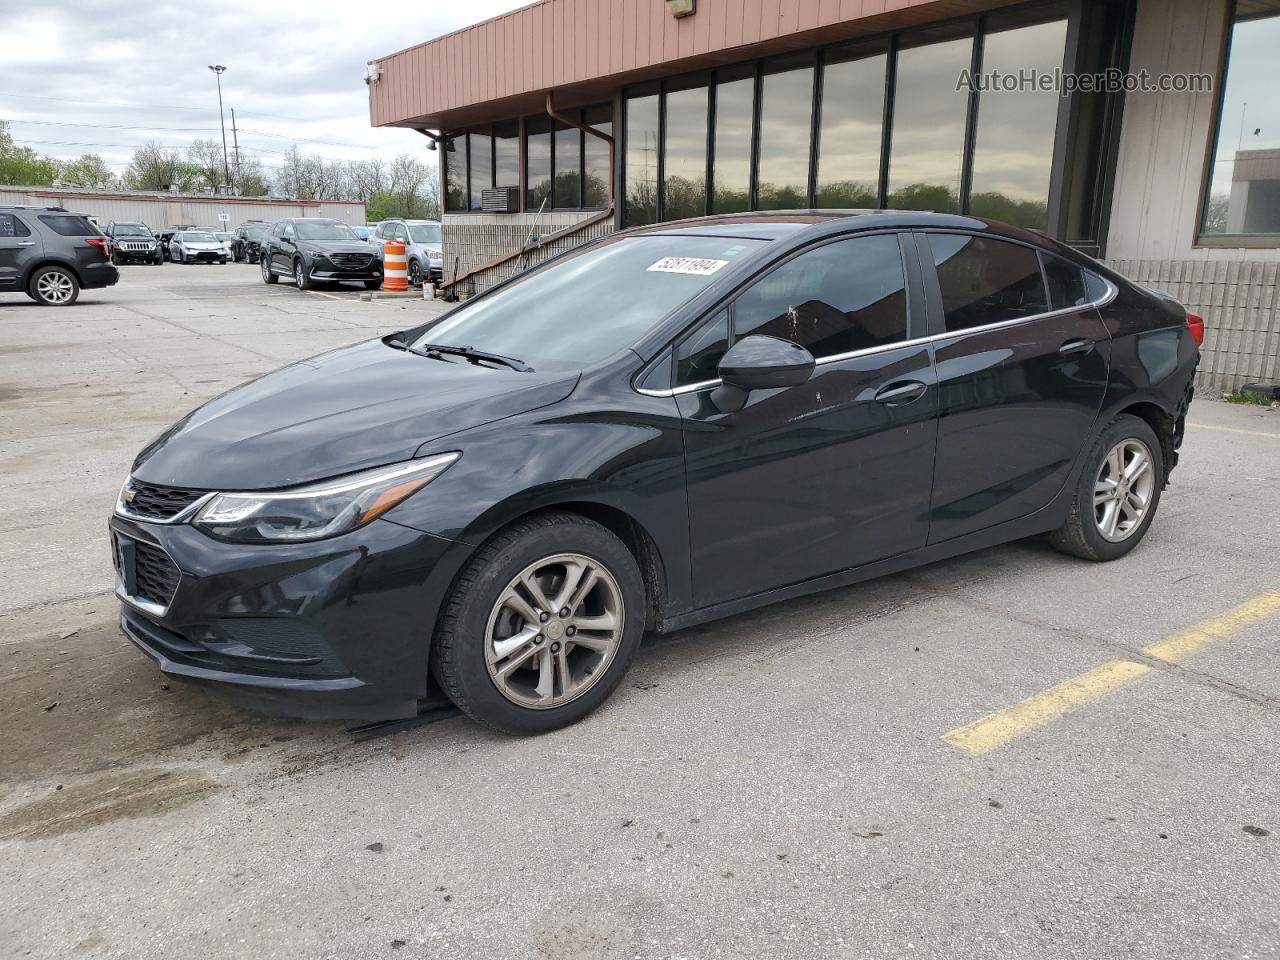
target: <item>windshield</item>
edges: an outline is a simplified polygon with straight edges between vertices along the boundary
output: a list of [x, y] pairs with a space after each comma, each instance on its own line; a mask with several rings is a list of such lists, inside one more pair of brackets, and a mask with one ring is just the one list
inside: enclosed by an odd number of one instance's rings
[[217, 242], [212, 234], [204, 232], [184, 232], [180, 235], [183, 243], [194, 242]]
[[441, 226], [437, 223], [430, 224], [418, 224], [409, 226], [409, 231], [413, 241], [418, 243], [435, 244], [441, 244]]
[[297, 238], [305, 240], [356, 240], [355, 236], [350, 229], [344, 224], [332, 222], [308, 222], [304, 220], [295, 221]]
[[262, 227], [258, 227], [254, 228], [246, 228], [242, 231], [245, 238], [253, 240], [258, 240], [264, 237], [266, 233], [266, 228]]
[[148, 229], [141, 225], [125, 224], [117, 224], [112, 229], [113, 236], [133, 236], [150, 237], [151, 235]]
[[235, 238], [232, 233], [226, 232], [220, 232], [216, 234], [216, 235], [219, 240], [225, 241], [229, 241]]
[[612, 239], [542, 268], [496, 292], [457, 309], [427, 329], [416, 343], [462, 346], [536, 363], [537, 358], [576, 364], [595, 362], [623, 349], [712, 282], [731, 262], [753, 256], [768, 242], [763, 240], [694, 236], [643, 236]]

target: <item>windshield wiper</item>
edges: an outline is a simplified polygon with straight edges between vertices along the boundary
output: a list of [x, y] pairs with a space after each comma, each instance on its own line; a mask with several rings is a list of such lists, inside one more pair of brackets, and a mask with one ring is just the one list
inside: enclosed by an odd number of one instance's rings
[[506, 366], [518, 372], [534, 372], [532, 368], [519, 359], [477, 350], [468, 346], [460, 346], [437, 344], [423, 344], [418, 347], [411, 347], [406, 345], [405, 349], [428, 356], [435, 355], [454, 355], [463, 357], [470, 360], [491, 362]]

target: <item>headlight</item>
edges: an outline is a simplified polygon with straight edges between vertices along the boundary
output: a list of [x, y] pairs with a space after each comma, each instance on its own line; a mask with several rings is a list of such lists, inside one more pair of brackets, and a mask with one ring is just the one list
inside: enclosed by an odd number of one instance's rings
[[435, 479], [462, 455], [454, 452], [423, 460], [383, 467], [296, 488], [273, 491], [216, 494], [195, 518], [193, 525], [220, 539], [249, 543], [316, 540], [348, 532], [371, 522]]

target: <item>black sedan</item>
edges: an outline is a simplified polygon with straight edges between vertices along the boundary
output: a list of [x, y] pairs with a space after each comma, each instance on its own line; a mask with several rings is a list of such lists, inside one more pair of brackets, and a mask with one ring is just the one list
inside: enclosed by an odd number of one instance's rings
[[274, 222], [270, 231], [260, 242], [259, 262], [264, 283], [275, 284], [281, 275], [292, 278], [299, 289], [312, 289], [319, 284], [350, 280], [363, 281], [367, 289], [377, 289], [382, 284], [382, 262], [368, 244], [358, 239], [350, 227], [340, 221], [320, 218], [290, 218]]
[[1058, 549], [1094, 561], [1115, 560], [1134, 548], [1149, 528], [1178, 455], [1204, 324], [1171, 300], [1138, 287], [1072, 249], [1021, 230], [955, 215], [807, 213], [729, 217], [628, 231], [581, 246], [480, 295], [430, 323], [295, 364], [223, 395], [185, 417], [139, 453], [111, 521], [125, 633], [169, 673], [213, 684], [245, 703], [287, 713], [360, 718], [413, 716], [432, 678], [463, 711], [501, 730], [529, 734], [576, 722], [606, 700], [630, 665], [644, 631], [668, 631], [1019, 538], [1045, 534]]

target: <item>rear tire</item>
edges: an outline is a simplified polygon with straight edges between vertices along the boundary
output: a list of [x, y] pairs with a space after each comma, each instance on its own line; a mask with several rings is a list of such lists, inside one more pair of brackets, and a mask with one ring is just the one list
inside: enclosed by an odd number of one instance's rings
[[30, 280], [28, 287], [28, 295], [39, 304], [45, 306], [69, 306], [77, 300], [80, 290], [79, 284], [75, 276], [68, 270], [59, 266], [46, 266], [36, 271]]
[[[577, 722], [605, 702], [626, 673], [638, 648], [645, 621], [645, 590], [639, 566], [627, 546], [609, 530], [575, 513], [548, 513], [519, 521], [487, 541], [457, 577], [444, 604], [432, 646], [432, 672], [450, 699], [473, 719], [504, 733], [526, 735], [548, 732]], [[525, 585], [531, 580], [537, 585], [541, 598]]]
[[1097, 436], [1087, 454], [1067, 519], [1059, 529], [1049, 534], [1049, 542], [1061, 552], [1092, 561], [1111, 561], [1126, 555], [1142, 541], [1156, 514], [1165, 480], [1165, 468], [1158, 438], [1146, 421], [1131, 415], [1121, 415], [1106, 426]]

